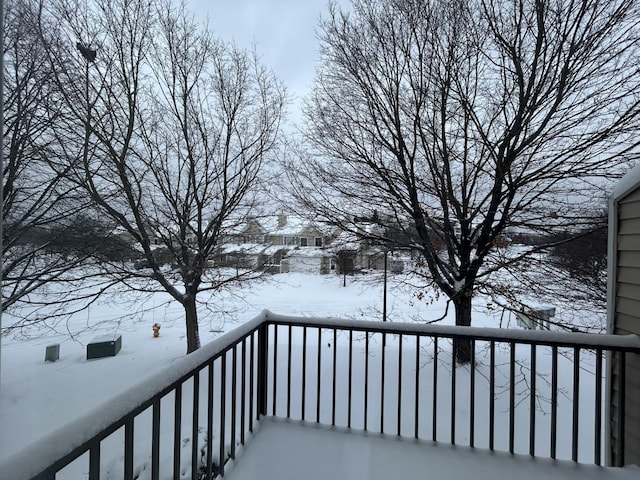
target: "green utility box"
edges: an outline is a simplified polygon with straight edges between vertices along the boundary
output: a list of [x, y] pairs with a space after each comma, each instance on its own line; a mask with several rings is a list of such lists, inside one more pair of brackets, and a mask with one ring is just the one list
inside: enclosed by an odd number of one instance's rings
[[121, 349], [122, 344], [121, 335], [117, 334], [111, 335], [104, 335], [94, 338], [91, 343], [87, 344], [87, 359], [102, 358], [102, 357], [115, 356]]

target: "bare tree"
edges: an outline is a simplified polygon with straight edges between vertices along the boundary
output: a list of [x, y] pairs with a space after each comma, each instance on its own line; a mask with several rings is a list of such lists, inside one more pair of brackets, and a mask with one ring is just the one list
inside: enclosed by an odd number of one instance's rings
[[2, 193], [3, 197], [2, 286], [2, 311], [15, 310], [16, 306], [27, 301], [30, 296], [52, 282], [67, 281], [70, 272], [82, 262], [83, 257], [55, 247], [61, 233], [65, 233], [85, 204], [65, 179], [66, 167], [49, 156], [52, 137], [50, 132], [58, 117], [55, 100], [52, 96], [52, 78], [46, 66], [46, 58], [39, 44], [35, 29], [36, 2], [23, 1], [6, 4], [4, 15], [4, 85], [3, 148], [4, 152]]
[[143, 262], [103, 261], [99, 264], [110, 279], [140, 292], [164, 291], [184, 307], [188, 353], [199, 348], [197, 296], [200, 292], [218, 290], [226, 284], [254, 276], [254, 272], [209, 269], [224, 222], [242, 219], [251, 210], [261, 169], [275, 149], [285, 98], [284, 89], [271, 73], [259, 64], [256, 57], [214, 39], [210, 31], [191, 17], [182, 7], [167, 1], [136, 1], [114, 0], [87, 4], [63, 0], [47, 4], [45, 11], [61, 20], [59, 29], [42, 27], [41, 32], [64, 107], [64, 120], [56, 130], [58, 154], [66, 158], [71, 171], [67, 177], [93, 201], [102, 215], [119, 227]]
[[[560, 0], [481, 0], [468, 2], [372, 0], [355, 0], [349, 13], [334, 7], [320, 25], [321, 61], [313, 93], [306, 106], [306, 138], [311, 146], [306, 170], [292, 175], [298, 198], [322, 216], [356, 233], [353, 216], [379, 211], [388, 229], [407, 239], [407, 246], [421, 252], [431, 281], [454, 303], [456, 325], [471, 325], [473, 297], [492, 285], [504, 267], [524, 261], [542, 245], [506, 255], [498, 246], [505, 233], [517, 229], [539, 232], [574, 229], [591, 222], [592, 199], [637, 156], [640, 89], [638, 34], [639, 11], [635, 1], [584, 0], [575, 2]], [[471, 356], [467, 344], [457, 349], [458, 362], [467, 362]]]

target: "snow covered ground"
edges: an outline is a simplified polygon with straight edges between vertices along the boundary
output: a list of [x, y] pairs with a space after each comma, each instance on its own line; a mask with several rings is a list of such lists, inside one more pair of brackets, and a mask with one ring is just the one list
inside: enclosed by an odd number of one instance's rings
[[[131, 303], [125, 298], [93, 306], [62, 325], [25, 331], [2, 339], [2, 363], [0, 399], [0, 460], [20, 450], [26, 445], [66, 424], [71, 420], [94, 409], [141, 380], [163, 369], [184, 355], [186, 344], [180, 308], [176, 305], [150, 310], [137, 320], [130, 320]], [[283, 314], [377, 320], [381, 318], [382, 304], [382, 287], [379, 274], [348, 277], [346, 287], [342, 287], [342, 277], [298, 274], [275, 275], [226, 295], [217, 294], [211, 297], [210, 308], [221, 313], [201, 315], [201, 339], [205, 343], [253, 317], [264, 308]], [[389, 321], [428, 321], [440, 316], [444, 310], [444, 300], [435, 298], [418, 300], [414, 292], [392, 277], [389, 289], [388, 316]], [[117, 356], [86, 361], [86, 344], [98, 335], [122, 333], [122, 349]], [[474, 314], [474, 326], [506, 326], [511, 320], [500, 312], [489, 312], [478, 302], [478, 309]], [[45, 346], [52, 343], [60, 343], [60, 360], [54, 363], [44, 362]], [[158, 294], [154, 299], [146, 302], [145, 307], [162, 304], [167, 300]], [[160, 338], [153, 338], [151, 326], [156, 322], [161, 324]], [[443, 323], [452, 323], [451, 314]]]
[[[68, 420], [91, 410], [152, 373], [160, 370], [185, 354], [186, 342], [181, 307], [175, 303], [146, 312], [141, 319], [121, 320], [131, 313], [132, 305], [127, 299], [113, 299], [108, 303], [100, 303], [74, 316], [71, 320], [55, 326], [34, 327], [2, 338], [0, 385], [0, 458], [6, 457], [36, 439], [65, 424]], [[347, 277], [347, 287], [342, 287], [342, 277], [333, 275], [281, 274], [237, 290], [233, 294], [211, 295], [211, 308], [223, 312], [218, 315], [200, 314], [202, 344], [254, 317], [265, 308], [278, 313], [296, 315], [346, 317], [368, 319], [382, 318], [382, 286], [379, 275]], [[419, 301], [406, 288], [390, 285], [388, 301], [389, 319], [397, 321], [418, 317], [429, 319], [441, 315], [443, 302], [428, 305]], [[122, 349], [116, 357], [86, 360], [86, 344], [98, 335], [122, 333]], [[60, 358], [56, 363], [44, 362], [45, 346], [53, 343], [60, 343]], [[158, 294], [155, 299], [147, 300], [145, 307], [166, 302], [165, 296]], [[160, 338], [152, 338], [152, 324], [161, 323]], [[477, 321], [493, 325], [492, 319], [484, 316]], [[2, 325], [7, 325], [11, 320], [5, 318]]]

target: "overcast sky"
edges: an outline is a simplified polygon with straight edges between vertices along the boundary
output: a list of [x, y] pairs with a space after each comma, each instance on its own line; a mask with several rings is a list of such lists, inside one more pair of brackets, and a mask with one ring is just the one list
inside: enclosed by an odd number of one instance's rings
[[[209, 24], [216, 35], [223, 40], [232, 41], [244, 48], [251, 48], [255, 43], [256, 49], [264, 64], [274, 70], [277, 75], [286, 85], [292, 100], [290, 107], [292, 119], [298, 119], [300, 99], [308, 92], [313, 80], [315, 68], [318, 61], [318, 44], [316, 33], [319, 17], [327, 12], [328, 0], [187, 0], [188, 8], [204, 19], [208, 16]], [[339, 5], [348, 5], [350, 0], [340, 0]]]

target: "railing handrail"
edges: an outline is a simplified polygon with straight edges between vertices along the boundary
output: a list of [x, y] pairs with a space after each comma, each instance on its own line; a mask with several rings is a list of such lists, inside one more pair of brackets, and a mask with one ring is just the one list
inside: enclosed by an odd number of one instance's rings
[[319, 328], [325, 327], [343, 330], [366, 331], [377, 333], [424, 335], [423, 336], [474, 339], [479, 341], [514, 342], [524, 344], [541, 344], [549, 346], [586, 348], [595, 349], [599, 348], [607, 350], [617, 351], [621, 350], [640, 353], [640, 336], [634, 334], [622, 335], [582, 333], [536, 330], [523, 330], [482, 327], [468, 327], [445, 325], [409, 323], [379, 322], [360, 320], [348, 320], [333, 318], [324, 318], [282, 315], [265, 310], [261, 313], [266, 317], [267, 323], [272, 324]]
[[60, 464], [121, 427], [127, 419], [151, 406], [153, 399], [168, 392], [237, 343], [263, 326], [271, 324], [358, 331], [377, 333], [423, 335], [433, 337], [466, 338], [481, 341], [510, 342], [525, 344], [539, 344], [561, 347], [574, 347], [640, 353], [640, 336], [501, 329], [497, 328], [448, 326], [443, 325], [368, 321], [280, 315], [264, 309], [258, 316], [214, 340], [195, 352], [168, 365], [162, 370], [58, 429], [48, 434], [12, 455], [0, 461], [0, 472], [11, 472], [13, 480], [24, 480], [35, 478], [53, 465]]

